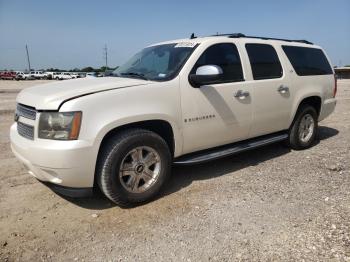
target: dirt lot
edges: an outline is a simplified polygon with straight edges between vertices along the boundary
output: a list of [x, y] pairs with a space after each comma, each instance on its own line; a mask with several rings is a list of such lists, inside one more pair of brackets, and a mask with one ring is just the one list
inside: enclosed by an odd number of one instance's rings
[[336, 112], [320, 124], [320, 142], [310, 149], [303, 151], [291, 151], [278, 144], [203, 165], [174, 168], [171, 181], [158, 199], [148, 204], [132, 209], [120, 209], [101, 196], [85, 199], [70, 199], [59, 196], [30, 176], [11, 153], [8, 132], [13, 119], [14, 98], [17, 90], [33, 84], [33, 82], [0, 81], [0, 260], [41, 261], [186, 261], [270, 260], [318, 261], [323, 260], [350, 261], [350, 81], [339, 81], [338, 102]]

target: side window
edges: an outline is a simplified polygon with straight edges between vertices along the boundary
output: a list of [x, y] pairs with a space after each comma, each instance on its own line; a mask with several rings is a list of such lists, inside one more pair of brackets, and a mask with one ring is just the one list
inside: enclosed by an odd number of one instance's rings
[[283, 73], [282, 67], [277, 54], [275, 50], [271, 45], [263, 44], [246, 44], [246, 48], [249, 58], [252, 70], [254, 80], [271, 79], [276, 78], [280, 78]]
[[243, 74], [242, 67], [240, 59], [237, 48], [234, 44], [228, 43], [222, 43], [220, 44], [216, 44], [207, 48], [200, 57], [192, 69], [191, 73], [195, 73], [198, 67], [205, 65], [216, 65], [221, 67], [223, 71], [223, 77], [221, 82], [223, 83], [228, 82], [243, 81]]
[[321, 49], [293, 46], [282, 46], [283, 49], [291, 63], [294, 69], [299, 76], [318, 75], [334, 74], [333, 73], [332, 69], [327, 59]]

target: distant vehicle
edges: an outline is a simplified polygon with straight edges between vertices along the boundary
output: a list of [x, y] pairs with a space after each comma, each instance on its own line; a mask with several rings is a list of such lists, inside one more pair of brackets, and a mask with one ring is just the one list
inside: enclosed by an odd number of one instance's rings
[[67, 72], [63, 72], [61, 73], [56, 74], [58, 75], [54, 75], [54, 79], [59, 80], [66, 80], [74, 78], [69, 74], [71, 73]]
[[14, 78], [18, 81], [19, 80], [34, 80], [35, 78], [28, 73], [25, 73], [21, 71], [17, 71], [16, 73], [16, 77]]
[[25, 80], [26, 78], [24, 74], [24, 72], [18, 71], [20, 72], [16, 72], [16, 77], [14, 78], [18, 81], [19, 80]]
[[45, 72], [46, 78], [46, 79], [50, 80], [54, 79], [54, 74], [57, 72], [53, 72], [49, 71], [50, 72]]
[[88, 72], [90, 73], [86, 73], [86, 77], [97, 77], [97, 74], [94, 72]]
[[80, 75], [77, 73], [70, 73], [70, 74], [73, 80], [74, 79], [80, 78]]
[[60, 72], [53, 72], [52, 75], [52, 80], [58, 80], [58, 76], [62, 73]]
[[42, 79], [47, 78], [47, 75], [42, 71], [32, 71], [31, 70], [30, 75], [36, 79]]
[[12, 71], [3, 71], [5, 72], [1, 72], [0, 75], [0, 79], [7, 80], [14, 80], [16, 76], [16, 73]]

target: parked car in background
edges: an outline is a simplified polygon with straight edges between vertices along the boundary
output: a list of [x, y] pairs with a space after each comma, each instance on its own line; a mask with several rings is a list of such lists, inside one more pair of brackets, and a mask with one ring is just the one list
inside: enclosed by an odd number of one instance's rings
[[12, 71], [3, 71], [5, 72], [1, 72], [0, 75], [0, 79], [7, 80], [14, 80], [16, 76], [16, 73]]
[[25, 80], [24, 72], [20, 71], [16, 71], [16, 75], [15, 79], [18, 81], [19, 80]]
[[88, 74], [87, 72], [85, 76], [88, 77], [94, 77], [92, 78], [97, 77], [97, 73], [93, 72], [89, 72]]
[[60, 73], [62, 72], [53, 72], [52, 75], [52, 80], [58, 80], [58, 75], [62, 74]]
[[32, 71], [31, 70], [30, 75], [36, 79], [43, 79], [48, 76], [42, 71]]
[[32, 80], [36, 79], [34, 77], [29, 74], [31, 73], [26, 73], [21, 71], [17, 71], [16, 74], [16, 75], [15, 79], [18, 80]]
[[80, 78], [79, 74], [77, 73], [70, 73], [70, 74], [73, 80], [74, 79]]
[[69, 72], [61, 72], [54, 76], [54, 79], [59, 80], [65, 80], [72, 79], [72, 77]]
[[54, 72], [48, 71], [49, 72], [45, 72], [46, 78], [44, 79], [52, 80], [53, 78], [53, 76]]
[[57, 80], [57, 77], [62, 73], [60, 72], [47, 71], [46, 73], [45, 71], [46, 77], [47, 75], [46, 79], [51, 80]]

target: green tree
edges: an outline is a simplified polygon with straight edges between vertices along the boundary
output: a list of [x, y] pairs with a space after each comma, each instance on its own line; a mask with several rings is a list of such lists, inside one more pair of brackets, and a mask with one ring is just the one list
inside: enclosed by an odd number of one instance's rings
[[84, 72], [95, 72], [95, 69], [94, 68], [89, 66], [89, 67], [82, 68], [81, 71]]

